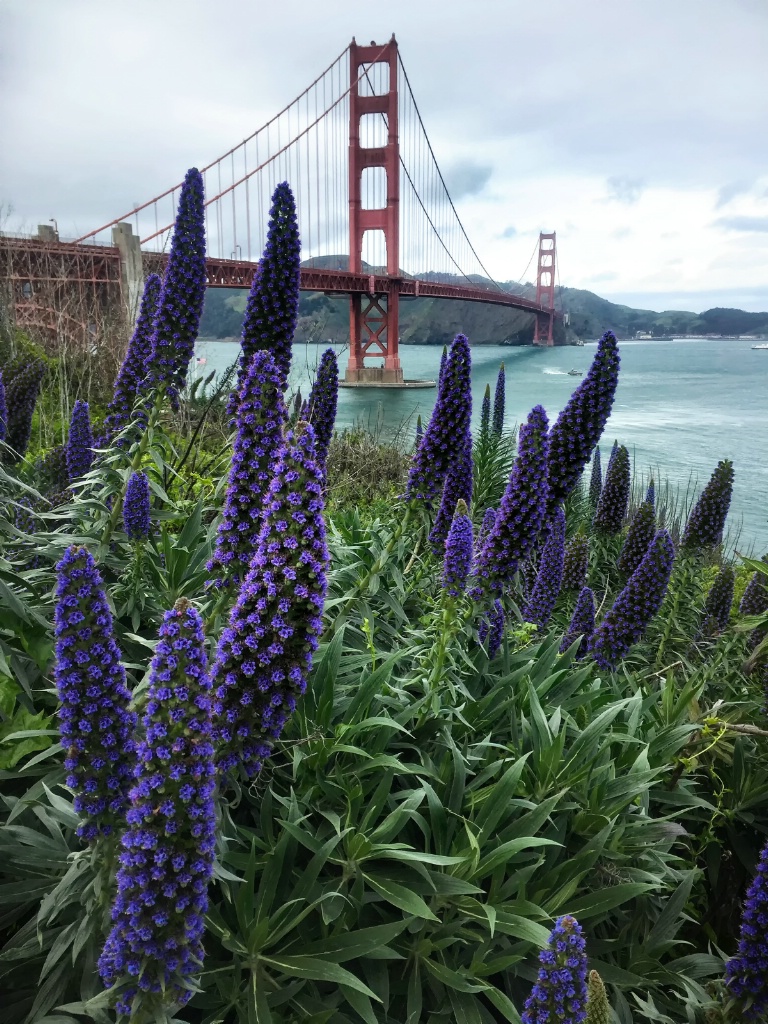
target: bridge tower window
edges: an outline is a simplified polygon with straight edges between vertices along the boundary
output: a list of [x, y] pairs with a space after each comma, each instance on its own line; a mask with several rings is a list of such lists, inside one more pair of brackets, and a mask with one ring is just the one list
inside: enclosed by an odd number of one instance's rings
[[381, 166], [364, 167], [362, 172], [361, 183], [361, 194], [362, 210], [381, 210], [387, 207], [387, 173], [385, 168]]

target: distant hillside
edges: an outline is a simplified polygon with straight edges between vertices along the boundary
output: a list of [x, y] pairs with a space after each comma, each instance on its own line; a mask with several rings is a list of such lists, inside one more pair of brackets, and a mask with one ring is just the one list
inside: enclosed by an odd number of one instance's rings
[[[735, 309], [714, 308], [699, 314], [686, 311], [657, 311], [637, 309], [611, 302], [589, 291], [565, 287], [558, 290], [558, 306], [570, 314], [570, 328], [557, 324], [556, 344], [566, 344], [577, 339], [594, 339], [610, 327], [621, 338], [632, 337], [639, 331], [659, 336], [678, 334], [768, 334], [768, 313], [751, 313]], [[525, 312], [504, 307], [454, 300], [422, 298], [400, 298], [400, 331], [402, 344], [444, 344], [459, 331], [466, 333], [474, 344], [530, 344], [533, 337], [533, 317]], [[297, 341], [323, 342], [329, 339], [342, 343], [349, 339], [349, 302], [346, 297], [318, 292], [301, 292]], [[239, 336], [247, 298], [247, 291], [230, 289], [208, 289], [200, 330], [201, 336], [211, 338], [233, 338]], [[307, 261], [306, 265], [346, 270], [347, 256], [332, 256]], [[535, 285], [504, 282], [502, 287], [528, 298], [535, 298]], [[423, 279], [440, 280], [450, 283], [466, 283], [466, 279], [444, 274], [425, 274]], [[473, 277], [471, 282], [481, 285], [491, 285], [485, 278]], [[366, 272], [375, 271], [374, 267], [364, 267]]]

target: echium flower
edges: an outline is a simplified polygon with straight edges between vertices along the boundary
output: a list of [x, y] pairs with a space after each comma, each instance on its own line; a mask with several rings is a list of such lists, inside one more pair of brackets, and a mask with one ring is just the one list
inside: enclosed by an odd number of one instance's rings
[[69, 487], [69, 475], [67, 467], [67, 445], [58, 445], [47, 452], [37, 463], [40, 482], [40, 489], [48, 493], [62, 492]]
[[476, 544], [477, 551], [481, 548], [495, 523], [497, 514], [495, 509], [488, 507], [485, 512], [477, 535]]
[[113, 436], [123, 430], [130, 420], [150, 369], [152, 350], [152, 340], [161, 288], [161, 278], [155, 273], [148, 275], [145, 281], [138, 317], [126, 353], [115, 381], [113, 396], [107, 409], [101, 446], [107, 447]]
[[237, 429], [222, 519], [218, 528], [215, 552], [207, 566], [218, 586], [242, 582], [255, 551], [262, 524], [262, 510], [282, 440], [282, 431], [288, 415], [282, 397], [282, 378], [269, 351], [258, 351], [253, 355], [242, 388], [236, 414]]
[[[579, 651], [584, 652], [588, 641], [594, 630], [595, 620], [595, 611], [594, 596], [592, 590], [585, 586], [579, 593], [572, 617], [559, 649], [560, 653], [564, 653], [578, 638], [582, 637]], [[582, 652], [577, 657], [583, 656]]]
[[441, 375], [436, 402], [422, 440], [413, 455], [407, 484], [406, 497], [409, 501], [421, 501], [430, 509], [441, 489], [450, 466], [462, 449], [471, 418], [471, 354], [467, 337], [459, 333], [453, 341], [444, 370]]
[[472, 436], [467, 426], [463, 444], [456, 457], [449, 466], [445, 480], [441, 502], [429, 538], [434, 554], [439, 558], [443, 554], [445, 542], [457, 503], [460, 499], [468, 504], [471, 502], [473, 487], [473, 447]]
[[438, 386], [441, 384], [447, 364], [448, 356], [448, 346], [444, 344], [441, 356], [438, 377]]
[[589, 651], [601, 668], [613, 668], [624, 656], [633, 644], [641, 638], [650, 622], [660, 609], [667, 589], [675, 555], [675, 549], [671, 538], [666, 530], [659, 530], [640, 564], [617, 597], [612, 607], [592, 635], [589, 645]]
[[288, 182], [279, 183], [273, 193], [265, 247], [251, 286], [243, 323], [241, 341], [242, 350], [236, 391], [231, 395], [227, 412], [234, 418], [237, 402], [251, 358], [256, 351], [267, 350], [271, 352], [282, 381], [281, 390], [285, 390], [291, 365], [292, 343], [298, 318], [301, 248], [294, 196]]
[[737, 954], [727, 962], [726, 970], [727, 983], [731, 993], [737, 998], [745, 1020], [761, 1020], [768, 1011], [768, 842], [762, 848], [755, 876], [748, 889], [742, 915], [739, 946]]
[[118, 1013], [128, 1015], [139, 1010], [143, 1020], [165, 1019], [164, 1009], [185, 1004], [193, 994], [191, 979], [200, 971], [203, 960], [204, 917], [208, 906], [207, 888], [213, 871], [216, 834], [215, 787], [215, 752], [212, 734], [212, 699], [201, 616], [184, 597], [165, 615], [150, 668], [148, 698], [142, 723], [144, 735], [137, 745], [137, 766], [121, 846], [116, 895], [112, 909], [112, 927], [97, 966], [105, 987], [119, 986], [115, 994]]
[[550, 524], [549, 536], [542, 552], [535, 583], [523, 611], [523, 619], [539, 626], [541, 630], [547, 625], [554, 609], [562, 584], [564, 561], [564, 549], [566, 522], [563, 509], [558, 507]]
[[720, 633], [727, 627], [734, 595], [735, 573], [732, 567], [724, 566], [719, 572], [708, 592], [702, 615], [701, 635], [710, 637]]
[[600, 448], [596, 447], [593, 452], [592, 457], [591, 471], [589, 489], [589, 501], [593, 508], [596, 508], [599, 500], [602, 489], [602, 481], [601, 458]]
[[655, 509], [655, 497], [656, 497], [654, 480], [651, 478], [648, 485], [646, 492], [645, 501], [650, 503]]
[[728, 460], [722, 460], [718, 464], [688, 518], [681, 543], [683, 549], [692, 552], [718, 545], [722, 540], [726, 519], [730, 505], [734, 478], [733, 464]]
[[539, 953], [539, 967], [537, 980], [525, 1005], [522, 1017], [523, 1024], [581, 1024], [586, 1018], [587, 993], [587, 963], [586, 946], [582, 929], [577, 920], [571, 916], [562, 916], [557, 919], [549, 939], [548, 948]]
[[224, 706], [217, 723], [223, 772], [241, 765], [247, 777], [257, 773], [305, 688], [313, 656], [321, 631], [329, 557], [324, 536], [322, 474], [315, 458], [312, 426], [303, 423], [287, 434], [264, 507], [264, 518], [256, 552], [218, 645], [213, 671], [216, 697]]
[[587, 991], [587, 1009], [586, 1024], [611, 1024], [611, 1013], [607, 993], [602, 979], [597, 971], [593, 970], [589, 972]]
[[5, 388], [3, 379], [2, 370], [0, 370], [0, 441], [5, 441], [7, 436], [7, 422], [8, 416], [6, 398]]
[[609, 535], [614, 535], [620, 532], [628, 507], [631, 483], [631, 472], [629, 455], [626, 447], [620, 446], [609, 463], [605, 477], [604, 484], [593, 520], [593, 527], [597, 532]]
[[619, 570], [627, 577], [631, 575], [640, 563], [656, 532], [655, 512], [653, 503], [645, 500], [637, 509], [630, 523], [617, 563]]
[[416, 427], [415, 446], [416, 448], [419, 445], [423, 436], [423, 428], [421, 415], [419, 414], [417, 417]]
[[206, 275], [203, 177], [195, 167], [187, 172], [182, 185], [172, 241], [160, 292], [152, 339], [148, 385], [155, 388], [165, 387], [174, 410], [178, 409], [180, 392], [184, 389], [189, 363], [192, 357], [205, 297]]
[[478, 639], [481, 644], [487, 643], [488, 658], [493, 659], [500, 649], [503, 638], [505, 623], [505, 616], [501, 601], [497, 598], [493, 603], [490, 611], [482, 617], [478, 625]]
[[337, 358], [334, 350], [329, 348], [322, 355], [308, 401], [308, 421], [312, 424], [315, 434], [316, 456], [320, 465], [324, 470], [336, 419], [339, 375]]
[[14, 454], [12, 461], [19, 461], [26, 453], [31, 434], [32, 422], [36, 404], [46, 367], [42, 361], [38, 360], [25, 365], [6, 385], [7, 427], [6, 442]]
[[459, 597], [464, 592], [472, 560], [473, 548], [473, 529], [465, 501], [459, 500], [456, 505], [455, 512], [445, 544], [442, 585], [444, 592], [450, 597]]
[[[751, 577], [744, 591], [739, 607], [739, 612], [743, 616], [761, 615], [768, 610], [768, 575], [756, 571]], [[768, 556], [763, 560], [768, 560]]]
[[518, 438], [518, 454], [507, 484], [494, 524], [477, 554], [473, 572], [474, 581], [469, 593], [473, 599], [479, 601], [487, 597], [499, 597], [512, 580], [519, 565], [532, 550], [545, 518], [547, 498], [547, 482], [548, 422], [545, 410], [537, 405], [520, 428]]
[[66, 753], [65, 765], [67, 784], [75, 793], [75, 809], [82, 819], [76, 833], [88, 842], [111, 834], [123, 824], [134, 761], [133, 734], [137, 718], [129, 709], [131, 697], [112, 630], [112, 616], [106, 599], [103, 582], [91, 555], [85, 547], [71, 545], [57, 566], [54, 681], [61, 704], [58, 713], [62, 744]]
[[491, 408], [491, 399], [490, 384], [486, 384], [481, 407], [481, 424], [480, 431], [483, 436], [487, 434], [490, 428]]
[[505, 370], [504, 363], [502, 362], [498, 373], [494, 397], [492, 421], [492, 431], [494, 435], [501, 436], [503, 429], [505, 410]]
[[558, 417], [550, 433], [549, 478], [549, 501], [551, 509], [562, 503], [578, 482], [593, 450], [599, 441], [613, 404], [618, 378], [620, 361], [617, 341], [613, 332], [607, 330], [598, 343], [597, 352], [587, 374]]
[[148, 477], [144, 471], [131, 473], [126, 489], [123, 505], [123, 515], [124, 529], [127, 536], [133, 541], [139, 542], [148, 539], [150, 531], [150, 490]]
[[562, 589], [564, 592], [581, 590], [585, 583], [589, 564], [589, 540], [586, 534], [579, 533], [572, 537], [566, 546], [564, 559]]
[[70, 482], [74, 482], [90, 470], [93, 459], [93, 438], [88, 403], [83, 400], [77, 400], [72, 413], [66, 451], [66, 464]]

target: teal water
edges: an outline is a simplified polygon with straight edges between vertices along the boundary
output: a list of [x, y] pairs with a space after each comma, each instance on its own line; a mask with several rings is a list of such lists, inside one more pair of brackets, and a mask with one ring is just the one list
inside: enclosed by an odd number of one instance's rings
[[[740, 550], [768, 551], [768, 351], [752, 351], [750, 340], [716, 340], [681, 339], [669, 341], [630, 341], [621, 343], [621, 374], [615, 402], [602, 442], [604, 461], [615, 437], [630, 449], [637, 474], [663, 477], [697, 494], [719, 459], [730, 458], [735, 466], [734, 494], [729, 523], [732, 533], [741, 526]], [[506, 426], [511, 427], [526, 416], [534, 404], [544, 405], [552, 423], [580, 381], [566, 372], [572, 368], [586, 372], [595, 353], [595, 343], [579, 348], [534, 349], [529, 347], [482, 346], [473, 350], [473, 421], [477, 427], [486, 382], [494, 389], [499, 363], [504, 360], [507, 372]], [[341, 389], [337, 425], [344, 427], [361, 420], [370, 426], [393, 432], [405, 422], [413, 432], [418, 413], [426, 422], [434, 403], [437, 390]], [[407, 378], [436, 378], [442, 349], [430, 346], [403, 346], [400, 354]], [[207, 361], [197, 372], [221, 371], [238, 357], [239, 346], [234, 342], [199, 341], [196, 354]], [[295, 346], [291, 385], [306, 394], [323, 346]], [[347, 357], [338, 347], [342, 368]]]

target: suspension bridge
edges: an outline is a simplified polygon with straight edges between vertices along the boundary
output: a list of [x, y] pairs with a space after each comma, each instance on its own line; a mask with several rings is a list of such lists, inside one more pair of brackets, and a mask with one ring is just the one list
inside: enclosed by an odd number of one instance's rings
[[[287, 179], [295, 193], [302, 244], [301, 289], [350, 296], [350, 343], [346, 383], [406, 386], [400, 359], [399, 311], [401, 298], [424, 297], [491, 303], [529, 312], [534, 318], [534, 344], [552, 346], [554, 322], [561, 314], [555, 308], [556, 234], [539, 234], [535, 299], [521, 296], [496, 283], [470, 241], [439, 167], [393, 35], [384, 45], [352, 43], [296, 98], [259, 129], [204, 168], [208, 287], [249, 289], [266, 236], [270, 197], [277, 183]], [[173, 226], [180, 182], [73, 241], [60, 240], [57, 229], [43, 224], [35, 237], [0, 236], [0, 270], [19, 326], [52, 332], [58, 337], [98, 331], [99, 325], [120, 314], [134, 316], [145, 273], [163, 270]]]

